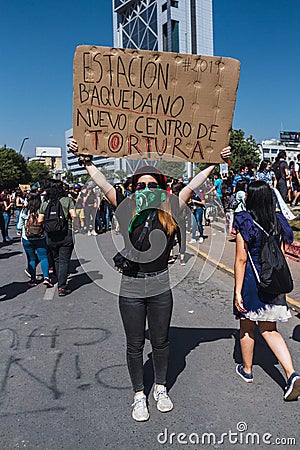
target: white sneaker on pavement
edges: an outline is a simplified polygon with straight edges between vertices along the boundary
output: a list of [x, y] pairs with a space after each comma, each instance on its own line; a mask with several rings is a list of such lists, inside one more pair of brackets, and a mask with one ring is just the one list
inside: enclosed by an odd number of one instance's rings
[[203, 237], [199, 237], [199, 243], [203, 243], [204, 242], [204, 238]]
[[173, 408], [173, 404], [170, 398], [167, 393], [166, 387], [163, 385], [157, 385], [154, 387], [153, 396], [154, 398], [157, 403], [157, 409], [161, 412], [167, 412], [172, 410]]
[[196, 239], [192, 239], [194, 238], [190, 239], [189, 243], [196, 243]]
[[145, 393], [136, 393], [134, 397], [134, 403], [132, 404], [133, 408], [132, 413], [132, 418], [137, 421], [147, 421], [149, 418], [149, 412], [147, 406]]

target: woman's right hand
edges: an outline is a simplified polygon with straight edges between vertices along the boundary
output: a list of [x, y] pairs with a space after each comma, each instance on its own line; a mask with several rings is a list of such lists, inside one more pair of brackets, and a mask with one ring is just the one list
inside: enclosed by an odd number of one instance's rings
[[235, 293], [235, 306], [238, 311], [238, 312], [243, 313], [247, 313], [247, 310], [244, 308], [242, 296], [240, 293]]

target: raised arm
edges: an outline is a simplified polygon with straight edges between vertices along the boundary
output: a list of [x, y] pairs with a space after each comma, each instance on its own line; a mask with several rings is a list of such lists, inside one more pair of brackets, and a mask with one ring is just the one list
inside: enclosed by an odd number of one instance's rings
[[[207, 179], [215, 168], [215, 164], [210, 164], [212, 165], [209, 165], [192, 179], [189, 184], [182, 189], [179, 194], [179, 199], [180, 197], [181, 202], [188, 203], [189, 200], [193, 194], [193, 192], [199, 188]], [[231, 154], [231, 147], [229, 146], [225, 148], [221, 151], [221, 156], [224, 161], [228, 160]]]
[[106, 179], [103, 173], [92, 163], [91, 158], [85, 156], [78, 153], [78, 146], [77, 142], [72, 138], [69, 143], [69, 147], [70, 151], [74, 153], [75, 155], [79, 157], [82, 163], [85, 167], [89, 175], [100, 188], [113, 206], [117, 208], [116, 192], [114, 188]]

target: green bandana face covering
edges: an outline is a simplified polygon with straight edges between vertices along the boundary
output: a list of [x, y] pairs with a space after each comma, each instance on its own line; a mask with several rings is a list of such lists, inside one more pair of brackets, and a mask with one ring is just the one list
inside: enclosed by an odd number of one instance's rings
[[154, 209], [159, 207], [162, 202], [166, 200], [167, 196], [166, 192], [160, 188], [150, 189], [146, 185], [146, 188], [142, 190], [137, 190], [135, 193], [136, 210], [136, 214], [131, 221], [128, 230], [130, 234], [135, 227], [144, 222], [147, 217], [149, 213], [149, 209]]
[[165, 192], [160, 188], [150, 189], [149, 189], [147, 185], [146, 188], [142, 190], [138, 190], [135, 192], [136, 210], [136, 214], [139, 214], [144, 210], [151, 208], [157, 208], [166, 198]]

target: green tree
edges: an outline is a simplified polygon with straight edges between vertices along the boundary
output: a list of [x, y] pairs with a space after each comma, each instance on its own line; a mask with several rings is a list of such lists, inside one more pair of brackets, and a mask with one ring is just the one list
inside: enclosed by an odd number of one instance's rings
[[27, 184], [30, 180], [30, 174], [27, 167], [26, 161], [22, 155], [18, 153], [13, 149], [4, 147], [0, 147], [0, 186], [3, 188], [12, 188], [18, 186], [18, 184]]
[[85, 184], [89, 181], [87, 180], [91, 180], [91, 178], [89, 174], [84, 174], [80, 176], [80, 182], [83, 184]]
[[43, 185], [47, 178], [51, 177], [49, 169], [43, 162], [37, 161], [32, 161], [27, 163], [27, 167], [30, 174], [30, 181], [33, 183], [39, 182], [41, 186], [42, 185]]
[[173, 178], [176, 179], [180, 178], [184, 176], [185, 168], [185, 163], [182, 161], [178, 162], [166, 161], [160, 160], [157, 165], [158, 170], [159, 170], [165, 175], [169, 178]]
[[125, 171], [122, 169], [115, 171], [115, 174], [118, 178], [120, 180], [126, 179], [127, 176], [126, 171]]
[[73, 172], [69, 170], [65, 172], [64, 176], [64, 180], [68, 183], [78, 183], [80, 178], [79, 175], [71, 173]]
[[104, 166], [103, 165], [100, 169], [103, 174], [106, 178], [107, 180], [111, 180], [114, 179], [114, 175], [113, 171], [108, 169]]
[[230, 144], [232, 151], [232, 155], [230, 159], [231, 162], [230, 169], [235, 171], [239, 173], [240, 165], [244, 163], [258, 164], [260, 160], [259, 147], [252, 135], [245, 139], [245, 134], [243, 130], [239, 129], [240, 130], [231, 130]]

